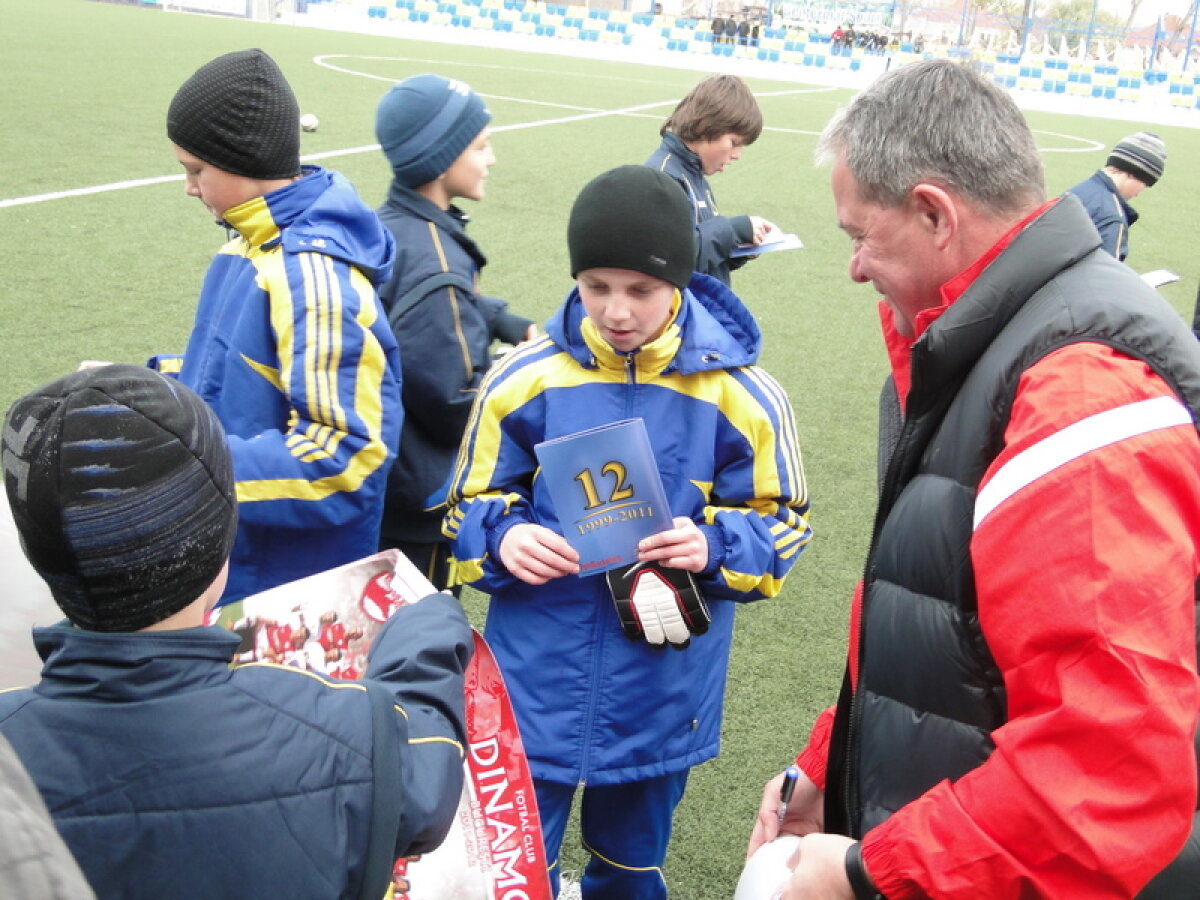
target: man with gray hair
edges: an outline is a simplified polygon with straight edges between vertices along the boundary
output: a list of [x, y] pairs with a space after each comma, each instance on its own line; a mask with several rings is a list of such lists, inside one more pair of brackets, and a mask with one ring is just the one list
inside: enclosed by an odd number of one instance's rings
[[1178, 856], [1192, 829], [1197, 793], [1193, 740], [1200, 697], [1196, 672], [1195, 589], [1200, 566], [1200, 347], [1178, 315], [1131, 271], [1108, 255], [1076, 198], [1045, 200], [1040, 160], [1031, 132], [1009, 96], [966, 67], [940, 60], [912, 64], [884, 75], [835, 117], [821, 136], [819, 155], [830, 162], [838, 223], [851, 240], [850, 278], [878, 290], [898, 423], [885, 423], [884, 472], [864, 579], [856, 590], [847, 672], [839, 702], [820, 717], [796, 763], [802, 772], [784, 816], [777, 816], [783, 774], [767, 782], [749, 851], [783, 832], [804, 835], [782, 898], [959, 898], [1196, 896], [1195, 867], [1186, 853], [1147, 889], [1145, 885]]

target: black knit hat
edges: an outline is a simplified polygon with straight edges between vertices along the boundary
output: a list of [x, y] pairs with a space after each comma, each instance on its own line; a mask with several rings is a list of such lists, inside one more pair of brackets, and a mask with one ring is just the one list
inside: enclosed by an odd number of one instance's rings
[[203, 65], [177, 91], [168, 109], [167, 132], [170, 140], [189, 153], [210, 164], [233, 174], [260, 179], [290, 178], [300, 173], [299, 149], [300, 141], [298, 104], [292, 90], [275, 62], [262, 50], [252, 49], [225, 54]]
[[687, 285], [695, 268], [696, 240], [691, 204], [684, 191], [673, 179], [661, 172], [644, 166], [626, 165], [611, 170], [595, 178], [581, 190], [571, 210], [568, 227], [568, 244], [572, 278], [582, 271], [594, 268], [615, 268], [631, 270], [657, 277], [682, 289]]
[[1163, 175], [1167, 156], [1165, 142], [1158, 136], [1149, 132], [1142, 131], [1124, 138], [1114, 146], [1106, 162], [1110, 166], [1134, 176], [1148, 187], [1152, 187]]
[[190, 604], [214, 582], [231, 551], [237, 519], [231, 460], [222, 427], [209, 407], [183, 384], [140, 366], [113, 365], [72, 373], [15, 401], [5, 420], [2, 439], [5, 486], [24, 552], [69, 620], [82, 629], [109, 632], [135, 631], [159, 622]]

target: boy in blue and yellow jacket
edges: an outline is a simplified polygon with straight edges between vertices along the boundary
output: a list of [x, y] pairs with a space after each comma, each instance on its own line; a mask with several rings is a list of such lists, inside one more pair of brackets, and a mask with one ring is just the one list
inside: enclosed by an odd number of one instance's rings
[[[491, 594], [486, 634], [505, 674], [533, 773], [549, 859], [555, 865], [574, 791], [584, 784], [583, 842], [593, 855], [582, 882], [583, 898], [665, 898], [662, 870], [672, 819], [691, 767], [716, 755], [735, 604], [775, 595], [812, 534], [806, 522], [808, 499], [790, 404], [780, 385], [756, 364], [761, 338], [755, 320], [735, 295], [713, 277], [694, 275], [695, 241], [689, 202], [670, 177], [645, 167], [625, 165], [585, 185], [571, 212], [567, 241], [577, 286], [547, 325], [547, 334], [510, 352], [484, 380], [451, 482], [446, 533], [453, 540], [457, 578]], [[664, 651], [624, 635], [604, 575], [579, 575], [578, 556], [563, 537], [535, 459], [536, 443], [630, 417], [645, 419], [675, 526], [641, 542], [640, 559], [692, 573], [708, 604], [712, 624], [683, 650]]]
[[[376, 552], [386, 479], [401, 425], [399, 353], [375, 291], [390, 276], [394, 240], [342, 175], [299, 163], [298, 105], [276, 64], [259, 49], [222, 55], [199, 69], [177, 92], [168, 111], [167, 131], [186, 176], [187, 193], [200, 199], [217, 220], [236, 234], [216, 256], [203, 283], [195, 323], [177, 376], [214, 408], [227, 433], [233, 453], [240, 516], [224, 603]], [[157, 366], [167, 372], [171, 360], [158, 357]]]

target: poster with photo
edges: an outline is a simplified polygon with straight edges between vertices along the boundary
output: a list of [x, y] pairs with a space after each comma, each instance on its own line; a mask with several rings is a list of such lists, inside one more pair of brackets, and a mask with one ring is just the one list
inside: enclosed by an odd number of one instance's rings
[[[523, 747], [503, 678], [483, 636], [474, 632], [475, 653], [465, 673], [466, 730], [463, 792], [451, 830], [439, 849], [412, 860], [396, 861], [394, 900], [552, 900], [535, 794]], [[436, 590], [400, 552], [391, 549], [350, 564], [274, 588], [215, 611], [212, 621], [242, 635], [234, 664], [262, 663], [291, 666], [334, 678], [359, 678], [366, 671], [369, 646], [384, 622], [398, 607], [418, 602]]]

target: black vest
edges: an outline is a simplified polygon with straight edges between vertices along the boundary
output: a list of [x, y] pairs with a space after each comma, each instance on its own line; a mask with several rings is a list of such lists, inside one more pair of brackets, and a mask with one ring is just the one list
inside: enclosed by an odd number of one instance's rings
[[1106, 344], [1144, 361], [1168, 383], [1196, 418], [1200, 405], [1200, 346], [1179, 315], [1132, 271], [1104, 253], [1079, 201], [1068, 196], [1030, 224], [913, 346], [911, 387], [905, 417], [883, 471], [878, 509], [864, 579], [857, 692], [844, 685], [832, 734], [826, 792], [826, 831], [859, 837], [943, 779], [954, 780], [980, 765], [994, 750], [990, 734], [1006, 721], [1006, 693], [978, 621], [974, 576], [969, 554], [976, 494], [983, 474], [1000, 451], [1018, 380], [1024, 371], [1053, 350], [1078, 341]]

